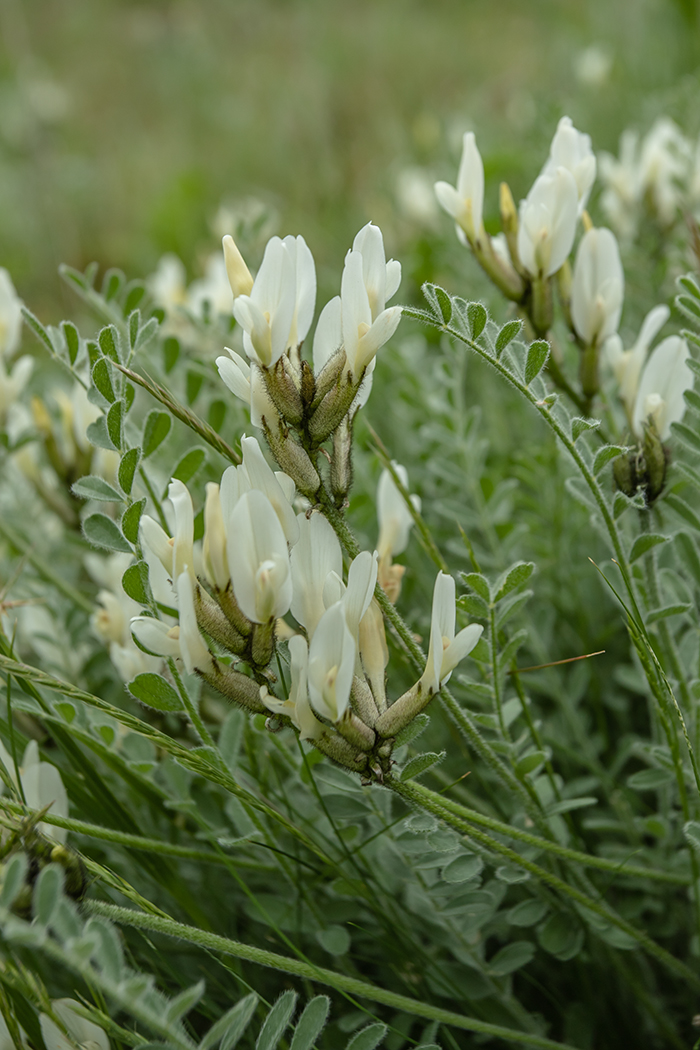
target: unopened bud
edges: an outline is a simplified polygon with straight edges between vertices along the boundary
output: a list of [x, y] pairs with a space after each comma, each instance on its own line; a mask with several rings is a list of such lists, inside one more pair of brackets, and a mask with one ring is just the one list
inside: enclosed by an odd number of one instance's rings
[[265, 435], [272, 453], [281, 469], [293, 479], [299, 492], [313, 500], [321, 484], [321, 479], [308, 454], [280, 425], [273, 428], [265, 426]]
[[655, 501], [662, 491], [664, 486], [669, 454], [668, 449], [662, 444], [655, 426], [651, 422], [644, 427], [644, 433], [642, 445], [646, 474], [646, 497], [649, 504]]
[[250, 651], [252, 663], [258, 667], [265, 667], [270, 663], [274, 650], [274, 630], [275, 622], [273, 618], [270, 622], [261, 624], [255, 624], [252, 635]]
[[320, 444], [328, 438], [344, 419], [347, 414], [359, 388], [364, 372], [355, 379], [350, 371], [343, 370], [336, 384], [325, 396], [311, 418], [309, 424], [309, 432], [314, 441]]
[[338, 506], [342, 505], [352, 485], [352, 421], [347, 415], [333, 434], [333, 448], [330, 474], [331, 490]]
[[253, 287], [253, 278], [233, 238], [229, 235], [225, 235], [222, 240], [226, 270], [234, 298], [243, 295], [250, 295]]
[[302, 360], [300, 365], [301, 381], [301, 398], [304, 405], [307, 406], [312, 404], [316, 396], [316, 381], [312, 369], [306, 360]]
[[231, 652], [240, 655], [246, 649], [246, 639], [234, 626], [226, 616], [218, 603], [208, 595], [201, 585], [197, 584], [194, 589], [195, 607], [197, 621], [202, 630], [215, 641]]
[[217, 662], [213, 669], [202, 675], [205, 681], [226, 698], [254, 713], [265, 713], [266, 709], [260, 698], [260, 686], [251, 678]]
[[330, 390], [334, 387], [345, 364], [346, 356], [344, 349], [341, 348], [329, 358], [319, 373], [315, 378], [315, 390], [314, 405], [318, 405]]

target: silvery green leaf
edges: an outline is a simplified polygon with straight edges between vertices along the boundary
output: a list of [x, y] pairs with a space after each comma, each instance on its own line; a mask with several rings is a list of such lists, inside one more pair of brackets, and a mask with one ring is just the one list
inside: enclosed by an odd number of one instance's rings
[[324, 995], [319, 995], [309, 1001], [303, 1011], [296, 1025], [294, 1034], [289, 1050], [312, 1050], [315, 1042], [326, 1024], [330, 1008], [330, 999]]

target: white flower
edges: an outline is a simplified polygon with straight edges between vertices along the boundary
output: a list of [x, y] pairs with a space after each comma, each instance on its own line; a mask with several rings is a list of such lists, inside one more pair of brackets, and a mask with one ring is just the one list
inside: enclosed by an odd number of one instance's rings
[[179, 633], [178, 638], [181, 657], [188, 673], [192, 674], [196, 671], [203, 673], [211, 672], [213, 668], [213, 658], [203, 637], [198, 627], [194, 605], [193, 579], [188, 572], [184, 571], [178, 578], [176, 582], [179, 619]]
[[156, 270], [147, 280], [147, 287], [156, 304], [166, 310], [172, 310], [185, 304], [187, 295], [185, 266], [175, 253], [167, 253], [160, 258]]
[[139, 616], [131, 619], [131, 631], [133, 636], [140, 645], [151, 654], [167, 658], [181, 658], [181, 653], [179, 641], [179, 626], [172, 627], [160, 620], [145, 616]]
[[266, 623], [285, 614], [289, 609], [292, 596], [292, 582], [286, 538], [278, 517], [269, 499], [260, 491], [252, 490], [242, 495], [226, 523], [229, 569], [236, 599], [243, 613], [253, 622]]
[[313, 316], [316, 288], [315, 269], [312, 255], [302, 237], [287, 237], [284, 241], [274, 236], [268, 243], [261, 266], [249, 295], [239, 295], [234, 302], [234, 316], [244, 330], [244, 349], [251, 360], [262, 366], [271, 366], [291, 347], [296, 347], [305, 337]]
[[308, 519], [305, 514], [298, 515], [299, 531], [299, 540], [292, 550], [290, 558], [293, 587], [291, 611], [296, 620], [306, 628], [308, 637], [312, 638], [318, 623], [326, 610], [324, 599], [324, 587], [329, 574], [342, 575], [342, 553], [337, 536], [325, 517], [319, 513], [313, 513]]
[[640, 198], [647, 197], [663, 225], [671, 225], [681, 201], [681, 192], [679, 182], [687, 175], [690, 158], [690, 144], [675, 123], [667, 117], [660, 117], [642, 142], [639, 164], [638, 182], [639, 186], [638, 193]]
[[[294, 497], [295, 488], [293, 480], [280, 472], [274, 473], [267, 462], [256, 438], [243, 436], [241, 443], [244, 469], [247, 473], [251, 488], [259, 490], [265, 494], [274, 508], [289, 544], [294, 545], [299, 537], [299, 526], [291, 501]], [[287, 493], [283, 488], [281, 482], [282, 477], [287, 477]], [[291, 498], [288, 497], [291, 485]]]
[[[314, 372], [318, 375], [326, 363], [338, 351], [343, 349], [342, 301], [340, 296], [336, 296], [326, 304], [319, 317], [314, 335], [313, 350]], [[377, 357], [373, 357], [366, 368], [364, 376], [350, 410], [351, 416], [367, 402], [372, 389], [373, 375]]]
[[[31, 740], [27, 746], [19, 766], [19, 778], [27, 805], [30, 809], [40, 810], [50, 804], [52, 816], [68, 817], [68, 797], [58, 769], [52, 764], [41, 761], [37, 741]], [[38, 830], [43, 834], [62, 844], [66, 842], [67, 830], [42, 822], [38, 826]], [[0, 741], [0, 758], [12, 781], [17, 785], [15, 766], [11, 756]], [[0, 793], [4, 792], [4, 785], [0, 785]]]
[[225, 347], [229, 357], [220, 356], [215, 361], [221, 378], [230, 391], [249, 406], [252, 425], [262, 428], [264, 418], [270, 427], [278, 417], [278, 412], [270, 398], [259, 368], [256, 364], [249, 365], [235, 350]]
[[[400, 492], [395, 483], [389, 470], [385, 469], [381, 474], [377, 490], [377, 513], [379, 525], [379, 537], [377, 545], [380, 561], [404, 552], [408, 544], [410, 530], [413, 524], [413, 519]], [[393, 460], [392, 465], [406, 489], [408, 486], [408, 474], [405, 468]], [[419, 496], [413, 495], [409, 498], [415, 509], [420, 512], [421, 502]]]
[[175, 515], [175, 528], [173, 538], [171, 579], [175, 582], [183, 571], [187, 570], [194, 579], [194, 555], [193, 548], [194, 526], [194, 512], [191, 495], [185, 484], [177, 479], [172, 479], [168, 489], [168, 497], [173, 507]]
[[379, 227], [369, 221], [358, 233], [353, 242], [352, 251], [359, 251], [363, 259], [363, 277], [370, 305], [372, 320], [376, 320], [384, 310], [387, 301], [391, 299], [398, 289], [401, 279], [401, 264], [396, 260], [386, 261], [382, 233]]
[[396, 198], [400, 211], [411, 221], [421, 226], [434, 228], [439, 213], [436, 205], [434, 188], [429, 173], [424, 169], [417, 167], [410, 167], [402, 170], [397, 177], [396, 186]]
[[[11, 368], [8, 369], [0, 353], [0, 428], [4, 429], [23, 391], [31, 375], [34, 364], [34, 359], [28, 355], [24, 355], [15, 361]], [[3, 322], [0, 318], [0, 330]]]
[[573, 245], [578, 212], [578, 189], [574, 177], [567, 168], [560, 166], [552, 173], [539, 175], [527, 197], [520, 205], [518, 237], [518, 251], [522, 264], [533, 277], [547, 277], [558, 271], [567, 258]]
[[456, 188], [443, 181], [435, 183], [435, 192], [440, 205], [456, 221], [458, 232], [463, 232], [471, 243], [479, 239], [483, 225], [484, 171], [482, 158], [476, 145], [474, 133], [469, 131], [463, 135], [463, 147]]
[[600, 345], [617, 331], [621, 314], [624, 294], [624, 273], [621, 265], [617, 241], [613, 233], [605, 228], [591, 228], [583, 236], [578, 247], [574, 268], [571, 301], [571, 313], [576, 332], [586, 345]]
[[205, 265], [205, 276], [192, 282], [187, 291], [186, 304], [194, 314], [201, 315], [204, 311], [204, 303], [209, 302], [209, 308], [212, 314], [231, 314], [233, 298], [224, 259], [218, 251], [207, 259]]
[[310, 702], [316, 712], [333, 723], [339, 722], [348, 708], [356, 657], [356, 643], [347, 625], [345, 609], [341, 600], [327, 609], [318, 624], [309, 649], [308, 682]]
[[586, 48], [577, 55], [574, 66], [575, 76], [580, 83], [588, 87], [602, 87], [608, 79], [612, 66], [612, 56], [607, 50], [599, 45], [594, 44]]
[[632, 426], [637, 437], [643, 437], [643, 423], [651, 418], [662, 441], [668, 440], [671, 433], [671, 424], [681, 420], [685, 410], [684, 391], [693, 386], [693, 374], [687, 364], [690, 354], [686, 341], [678, 336], [670, 336], [661, 342], [652, 352], [643, 371], [637, 392], [632, 421]]
[[102, 1028], [77, 1013], [75, 1008], [81, 1004], [69, 998], [52, 1001], [51, 1006], [53, 1011], [67, 1031], [70, 1041], [56, 1024], [44, 1012], [39, 1015], [41, 1033], [47, 1050], [73, 1050], [75, 1044], [83, 1050], [110, 1050], [110, 1041]]
[[203, 559], [204, 568], [207, 578], [212, 585], [222, 591], [226, 589], [230, 579], [226, 550], [227, 540], [220, 496], [220, 486], [214, 483], [207, 483], [206, 488], [206, 496], [204, 514]]
[[270, 695], [264, 686], [261, 690], [261, 698], [266, 707], [274, 713], [287, 715], [299, 731], [301, 740], [314, 740], [322, 733], [323, 728], [313, 713], [309, 702], [308, 689], [308, 648], [306, 640], [300, 635], [293, 635], [288, 643], [291, 660], [291, 683], [288, 701], [283, 701]]
[[379, 348], [387, 342], [395, 332], [401, 317], [401, 307], [386, 308], [374, 320], [363, 273], [364, 259], [360, 251], [352, 250], [346, 256], [341, 285], [341, 319], [343, 342], [346, 355], [346, 366], [353, 379], [357, 380], [374, 358]]
[[649, 347], [670, 316], [670, 309], [665, 305], [658, 305], [649, 312], [645, 318], [636, 341], [631, 349], [623, 351], [621, 338], [614, 334], [605, 344], [605, 353], [613, 369], [620, 387], [620, 394], [629, 417], [633, 414], [641, 372], [648, 353]]
[[455, 620], [456, 616], [455, 599], [456, 590], [454, 579], [450, 576], [439, 572], [436, 579], [433, 597], [429, 651], [425, 670], [421, 680], [423, 688], [433, 694], [438, 692], [442, 684], [447, 682], [458, 663], [474, 649], [484, 629], [481, 625], [471, 624], [464, 628], [455, 637]]
[[21, 336], [22, 316], [21, 309], [22, 304], [17, 294], [8, 271], [0, 266], [0, 359], [12, 357], [19, 345]]
[[357, 555], [349, 567], [347, 586], [341, 600], [345, 611], [347, 625], [356, 643], [359, 632], [359, 625], [373, 597], [376, 584], [378, 568], [377, 564], [378, 556], [376, 551], [372, 553], [365, 551]]
[[596, 175], [596, 160], [592, 150], [590, 136], [575, 129], [570, 118], [565, 116], [560, 119], [550, 149], [550, 156], [542, 172], [543, 175], [554, 175], [558, 167], [563, 167], [571, 173], [576, 183], [578, 198], [578, 210], [579, 214], [584, 210]]

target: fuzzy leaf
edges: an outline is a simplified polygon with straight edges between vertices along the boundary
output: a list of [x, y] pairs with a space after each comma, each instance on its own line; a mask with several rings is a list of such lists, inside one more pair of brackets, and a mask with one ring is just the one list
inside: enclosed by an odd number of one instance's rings
[[496, 582], [495, 589], [496, 593], [493, 599], [494, 603], [498, 602], [512, 591], [516, 589], [526, 582], [532, 574], [535, 567], [534, 563], [520, 561], [516, 563], [507, 570]]
[[168, 1023], [173, 1023], [178, 1021], [188, 1013], [200, 1001], [205, 989], [205, 980], [201, 980], [190, 987], [185, 989], [168, 1003], [165, 1010], [165, 1017]]
[[545, 366], [549, 356], [550, 350], [550, 344], [545, 340], [537, 340], [530, 345], [527, 352], [524, 375], [525, 379], [525, 384], [528, 385], [536, 378]]
[[387, 1026], [381, 1023], [372, 1023], [363, 1028], [352, 1037], [346, 1045], [346, 1050], [375, 1050], [383, 1041], [388, 1030]]
[[102, 501], [121, 502], [123, 498], [120, 493], [100, 477], [95, 475], [88, 475], [81, 478], [73, 484], [71, 491], [76, 496], [83, 499], [89, 499]]
[[571, 432], [572, 440], [575, 441], [585, 432], [589, 430], [595, 429], [600, 426], [600, 420], [594, 419], [589, 419], [581, 417], [575, 417], [571, 422]]
[[168, 413], [153, 409], [149, 414], [144, 425], [142, 448], [143, 457], [146, 458], [152, 454], [167, 437], [171, 427], [171, 418]]
[[487, 580], [482, 574], [474, 572], [475, 573], [460, 573], [463, 582], [479, 595], [485, 602], [490, 603], [491, 597], [489, 584]]
[[445, 751], [439, 753], [429, 752], [419, 754], [410, 759], [401, 772], [400, 779], [402, 782], [407, 781], [421, 775], [435, 764], [443, 760], [445, 756]]
[[488, 964], [488, 973], [494, 976], [504, 976], [513, 972], [530, 962], [535, 953], [535, 946], [529, 941], [514, 941], [498, 951]]
[[66, 343], [70, 364], [73, 365], [76, 361], [80, 346], [80, 339], [78, 331], [75, 325], [68, 320], [64, 320], [61, 326]]
[[244, 1033], [257, 1007], [259, 1000], [257, 994], [252, 992], [237, 1003], [212, 1026], [200, 1042], [198, 1050], [208, 1050], [220, 1041], [220, 1050], [234, 1050]]
[[690, 450], [696, 453], [700, 453], [700, 434], [687, 425], [679, 422], [674, 422], [670, 425], [673, 436], [679, 440]]
[[203, 447], [195, 447], [183, 456], [176, 466], [172, 473], [172, 478], [179, 480], [185, 484], [197, 473], [205, 459], [206, 453]]
[[593, 473], [597, 474], [612, 460], [625, 453], [627, 450], [625, 446], [611, 445], [606, 445], [599, 449], [596, 453], [593, 464]]
[[140, 604], [145, 605], [147, 601], [147, 593], [146, 586], [148, 578], [148, 567], [146, 561], [142, 561], [129, 566], [125, 571], [122, 577], [122, 586], [127, 596]]
[[290, 990], [283, 993], [274, 1004], [263, 1025], [256, 1044], [256, 1050], [276, 1050], [284, 1032], [291, 1020], [296, 1005], [297, 997], [296, 993]]
[[326, 996], [320, 995], [315, 997], [308, 1002], [297, 1023], [292, 1041], [289, 1050], [312, 1050], [313, 1046], [326, 1023], [330, 1009], [330, 999]]
[[467, 315], [471, 332], [471, 336], [472, 340], [476, 340], [483, 331], [487, 321], [488, 316], [485, 307], [479, 302], [470, 302], [467, 307]]
[[118, 481], [124, 492], [128, 495], [130, 495], [136, 470], [141, 456], [141, 452], [140, 448], [131, 448], [126, 451], [121, 459], [118, 470]]
[[97, 360], [92, 370], [92, 380], [94, 385], [101, 395], [111, 404], [116, 400], [116, 395], [112, 381], [112, 376], [110, 366], [105, 358], [102, 357]]
[[420, 713], [414, 717], [415, 718], [396, 735], [395, 746], [398, 747], [410, 743], [421, 734], [430, 722], [430, 716], [425, 713]]
[[94, 546], [113, 551], [132, 552], [132, 547], [123, 536], [119, 528], [112, 519], [101, 513], [95, 513], [87, 517], [82, 523], [82, 530], [87, 540]]
[[526, 927], [534, 925], [542, 919], [549, 909], [548, 902], [536, 899], [530, 899], [521, 902], [509, 910], [506, 914], [506, 918], [510, 924], [521, 927]]
[[33, 895], [33, 915], [36, 922], [43, 926], [48, 926], [52, 919], [58, 906], [61, 896], [64, 880], [64, 873], [60, 865], [51, 863], [41, 870], [36, 882]]
[[182, 710], [183, 705], [180, 696], [173, 687], [159, 674], [148, 672], [137, 675], [132, 681], [128, 683], [127, 687], [132, 696], [147, 706], [159, 711], [169, 711], [173, 712]]
[[658, 608], [649, 612], [646, 617], [646, 623], [650, 625], [660, 620], [687, 612], [692, 608], [691, 604], [687, 602], [673, 604]]
[[635, 561], [650, 550], [668, 541], [669, 537], [660, 534], [644, 533], [636, 538], [629, 553], [629, 559], [630, 563]]
[[138, 535], [140, 518], [146, 505], [146, 499], [144, 498], [136, 502], [126, 509], [122, 517], [121, 524], [121, 528], [124, 535], [130, 542], [135, 544], [138, 539]]
[[522, 328], [522, 320], [513, 319], [505, 324], [500, 330], [495, 341], [495, 349], [498, 358], [506, 348], [516, 337], [520, 332]]
[[664, 503], [671, 508], [681, 517], [696, 530], [700, 532], [700, 519], [692, 508], [680, 497], [671, 492], [665, 498]]
[[120, 356], [118, 351], [119, 341], [119, 337], [116, 329], [113, 325], [109, 325], [101, 330], [98, 336], [98, 343], [103, 354], [115, 362], [119, 362]]
[[110, 407], [106, 417], [107, 431], [112, 442], [116, 449], [120, 449], [122, 442], [122, 424], [125, 405], [123, 401], [119, 400], [114, 402]]

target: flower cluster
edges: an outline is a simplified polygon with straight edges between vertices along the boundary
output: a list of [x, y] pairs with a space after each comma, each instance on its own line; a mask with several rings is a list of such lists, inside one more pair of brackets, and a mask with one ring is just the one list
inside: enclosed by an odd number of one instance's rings
[[627, 238], [635, 234], [641, 217], [645, 212], [665, 231], [673, 225], [683, 207], [693, 210], [700, 204], [700, 142], [694, 145], [668, 117], [659, 117], [642, 141], [636, 131], [626, 130], [621, 137], [619, 159], [603, 152], [600, 157], [600, 174], [604, 188], [601, 198], [601, 207], [620, 236]]
[[[573, 398], [578, 408], [588, 414], [600, 389], [600, 361], [605, 360], [612, 366], [628, 425], [639, 445], [630, 461], [638, 464], [625, 481], [616, 469], [617, 485], [633, 494], [640, 485], [652, 500], [663, 488], [668, 452], [662, 444], [670, 435], [671, 423], [681, 419], [685, 406], [683, 392], [693, 384], [686, 341], [673, 335], [659, 343], [646, 362], [649, 346], [670, 314], [664, 305], [651, 310], [632, 349], [625, 350], [618, 332], [624, 303], [624, 276], [617, 239], [611, 229], [594, 227], [585, 209], [597, 171], [589, 136], [577, 131], [568, 117], [560, 119], [546, 164], [517, 211], [507, 184], [501, 184], [500, 199], [503, 232], [492, 239], [483, 226], [484, 168], [473, 133], [466, 133], [456, 188], [440, 181], [435, 187], [437, 198], [456, 223], [460, 240], [469, 245], [481, 266], [508, 298], [516, 302], [531, 324], [536, 336], [547, 337], [552, 345], [549, 367], [551, 378]], [[688, 154], [675, 125], [662, 120], [643, 146], [634, 181], [634, 197], [651, 195], [660, 214], [668, 213], [680, 157]], [[561, 368], [562, 357], [552, 333], [555, 288], [558, 294], [570, 338], [578, 346], [580, 394], [568, 384]], [[583, 226], [572, 266], [568, 258], [572, 254], [579, 220]], [[610, 178], [610, 160], [604, 164]]]
[[[387, 699], [385, 676], [388, 656], [382, 612], [374, 596], [379, 571], [398, 597], [402, 569], [391, 560], [406, 547], [412, 519], [388, 470], [379, 484], [379, 552], [361, 551], [344, 574], [340, 542], [325, 516], [315, 509], [294, 513], [295, 486], [290, 476], [271, 470], [255, 437], [242, 438], [243, 464], [227, 468], [218, 484], [207, 484], [202, 549], [194, 543], [194, 508], [188, 488], [177, 480], [168, 488], [174, 526], [170, 537], [152, 517], [141, 517], [141, 543], [150, 561], [164, 567], [172, 588], [168, 605], [177, 607], [177, 624], [147, 616], [134, 617], [130, 626], [138, 645], [154, 655], [177, 658], [218, 692], [252, 712], [267, 712], [294, 725], [304, 739], [347, 767], [380, 779], [389, 768], [393, 738], [437, 693], [458, 662], [474, 648], [483, 628], [472, 624], [455, 635], [455, 586], [453, 578], [440, 573], [435, 585], [429, 655], [423, 676], [393, 704]], [[279, 641], [287, 641], [292, 683], [287, 697], [276, 696], [277, 679], [270, 666]], [[408, 481], [403, 467], [393, 465], [402, 482]]]
[[301, 347], [313, 323], [316, 294], [315, 264], [311, 253], [302, 236], [270, 239], [260, 268], [254, 280], [232, 237], [224, 237], [225, 260], [234, 301], [233, 312], [243, 332], [244, 356], [227, 347], [229, 356], [216, 359], [219, 372], [227, 387], [249, 406], [252, 424], [261, 429], [279, 466], [294, 479], [298, 491], [313, 500], [322, 484], [315, 462], [317, 451], [332, 436], [331, 488], [339, 506], [346, 497], [351, 481], [350, 447], [352, 419], [369, 396], [376, 353], [393, 334], [400, 320], [400, 307], [385, 307], [398, 288], [401, 276], [400, 263], [386, 260], [381, 230], [370, 223], [358, 233], [345, 259], [340, 295], [329, 301], [318, 318], [313, 343], [313, 367], [301, 354]]

